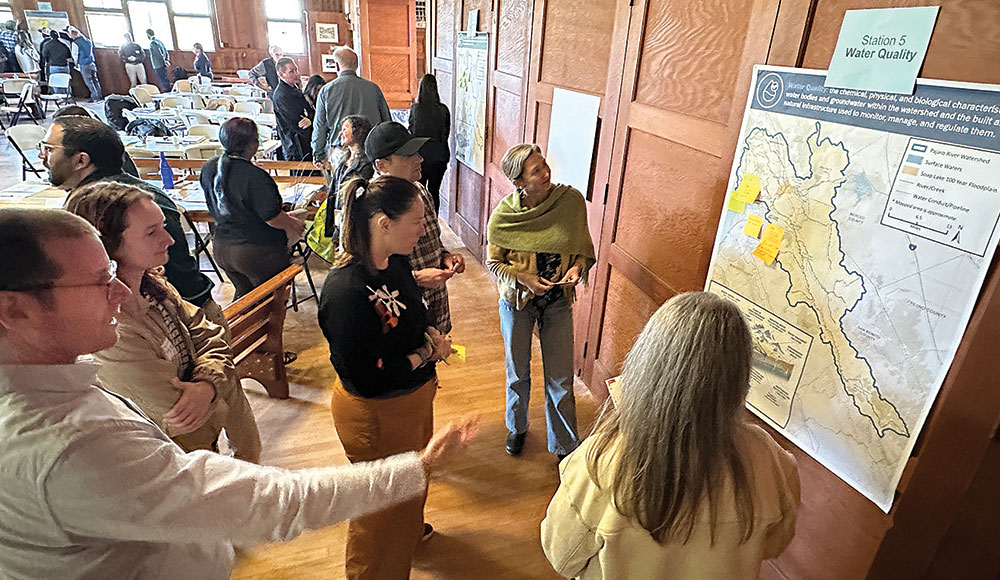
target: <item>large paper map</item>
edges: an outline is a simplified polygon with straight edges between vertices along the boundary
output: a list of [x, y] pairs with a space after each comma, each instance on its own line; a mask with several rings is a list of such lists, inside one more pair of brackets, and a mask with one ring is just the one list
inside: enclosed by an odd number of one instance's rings
[[[1000, 91], [994, 86], [920, 81], [913, 96], [825, 88], [823, 71], [757, 66], [728, 187], [731, 193], [750, 175], [760, 179], [759, 200], [742, 207], [728, 199], [720, 223], [706, 287], [739, 303], [751, 327], [755, 348], [749, 408], [886, 512], [890, 509], [896, 486], [957, 349], [1000, 236]], [[771, 265], [752, 254], [761, 241], [743, 230], [751, 214], [785, 229], [779, 252]]]

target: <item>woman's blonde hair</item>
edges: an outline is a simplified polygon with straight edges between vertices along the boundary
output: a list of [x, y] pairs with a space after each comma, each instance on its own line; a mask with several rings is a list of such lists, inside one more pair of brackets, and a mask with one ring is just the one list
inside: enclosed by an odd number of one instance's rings
[[627, 517], [632, 517], [659, 542], [678, 541], [685, 543], [690, 539], [701, 508], [706, 501], [710, 515], [710, 534], [714, 543], [720, 505], [730, 500], [720, 496], [723, 490], [732, 488], [744, 543], [752, 535], [754, 524], [753, 490], [750, 485], [750, 466], [744, 464], [737, 450], [735, 436], [749, 386], [752, 344], [747, 326], [736, 304], [704, 291], [679, 294], [662, 305], [647, 323], [625, 360], [618, 403], [607, 402], [597, 421], [587, 462], [591, 478], [597, 483], [598, 463], [604, 454], [612, 453], [613, 475], [606, 480], [618, 511]]
[[516, 179], [520, 178], [523, 172], [525, 160], [533, 153], [543, 154], [540, 147], [534, 144], [519, 144], [510, 148], [504, 155], [501, 162], [502, 171], [507, 178], [512, 182]]

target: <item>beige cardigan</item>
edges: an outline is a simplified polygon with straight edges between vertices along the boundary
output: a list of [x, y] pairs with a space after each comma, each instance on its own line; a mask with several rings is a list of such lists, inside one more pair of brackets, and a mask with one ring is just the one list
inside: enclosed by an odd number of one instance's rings
[[[593, 441], [589, 438], [561, 464], [561, 482], [541, 525], [542, 547], [548, 559], [558, 573], [581, 580], [653, 580], [657, 579], [712, 580], [754, 580], [758, 578], [761, 561], [778, 556], [792, 539], [799, 500], [799, 480], [795, 459], [758, 426], [746, 425], [743, 429], [743, 456], [751, 471], [751, 483], [755, 490], [755, 527], [749, 541], [739, 544], [739, 527], [733, 499], [720, 506], [715, 545], [710, 544], [707, 507], [703, 507], [689, 542], [660, 544], [633, 520], [623, 517], [614, 507], [606, 484], [603, 490], [596, 486], [588, 473], [585, 456]], [[610, 462], [605, 462], [599, 480], [605, 475]], [[721, 496], [733, 497], [731, 491]]]
[[[114, 346], [96, 353], [95, 357], [102, 365], [98, 372], [98, 377], [104, 387], [135, 402], [144, 413], [171, 437], [178, 436], [163, 422], [163, 416], [179, 399], [181, 392], [172, 386], [171, 379], [179, 376], [182, 370], [167, 354], [167, 329], [162, 326], [159, 316], [146, 299], [136, 292], [121, 306], [118, 329], [119, 339]], [[209, 429], [217, 435], [224, 425], [228, 408], [226, 402], [236, 388], [236, 378], [229, 345], [225, 339], [225, 329], [207, 320], [199, 308], [182, 300], [176, 290], [161, 278], [161, 284], [171, 296], [163, 304], [181, 323], [181, 330], [194, 359], [191, 382], [206, 381], [212, 384], [216, 391], [216, 397], [205, 423], [199, 429]]]

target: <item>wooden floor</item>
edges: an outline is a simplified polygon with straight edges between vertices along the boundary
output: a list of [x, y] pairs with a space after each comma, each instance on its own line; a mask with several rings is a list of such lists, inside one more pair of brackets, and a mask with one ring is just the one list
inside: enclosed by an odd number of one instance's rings
[[[556, 459], [546, 451], [542, 391], [536, 387], [531, 404], [531, 427], [523, 456], [516, 459], [504, 454], [504, 358], [498, 323], [496, 287], [482, 266], [466, 252], [467, 272], [449, 281], [454, 343], [468, 347], [467, 362], [438, 366], [441, 387], [435, 402], [435, 424], [475, 414], [481, 417], [480, 434], [466, 455], [432, 480], [425, 516], [438, 533], [418, 549], [411, 578], [418, 579], [556, 579], [539, 546], [539, 524], [558, 482]], [[297, 313], [290, 311], [285, 334], [286, 348], [298, 352], [300, 358], [289, 367], [292, 398], [284, 401], [268, 399], [259, 385], [248, 386], [248, 396], [257, 416], [264, 445], [262, 460], [267, 465], [296, 468], [346, 463], [329, 411], [330, 390], [336, 377], [328, 358], [328, 349], [315, 321], [315, 302], [309, 301]], [[231, 578], [243, 580], [343, 579], [345, 523], [324, 530], [309, 532], [289, 543], [264, 545], [243, 553]], [[584, 433], [592, 422], [597, 405], [585, 389], [577, 388], [579, 423]], [[531, 371], [540, 386], [541, 365], [536, 340]], [[326, 272], [318, 272], [317, 286]], [[299, 291], [306, 289], [300, 278]]]
[[[438, 533], [418, 549], [412, 576], [415, 580], [443, 579], [466, 580], [521, 579], [556, 579], [539, 546], [539, 524], [559, 480], [555, 457], [546, 451], [540, 357], [536, 342], [533, 352], [534, 396], [531, 405], [531, 427], [523, 456], [515, 460], [504, 453], [504, 358], [498, 323], [496, 286], [481, 265], [466, 252], [467, 272], [449, 281], [454, 343], [468, 347], [467, 362], [438, 366], [441, 387], [435, 403], [436, 424], [471, 415], [481, 416], [480, 436], [466, 455], [432, 480], [426, 511], [427, 520], [434, 525]], [[300, 358], [289, 367], [291, 398], [287, 400], [268, 399], [259, 383], [247, 386], [248, 396], [256, 414], [263, 442], [262, 463], [291, 469], [347, 463], [329, 415], [330, 392], [336, 377], [328, 358], [328, 347], [317, 326], [315, 301], [309, 301], [297, 312], [289, 311], [285, 334], [286, 348], [298, 352]], [[288, 543], [263, 545], [241, 552], [233, 580], [298, 580], [343, 578], [346, 523], [325, 529], [309, 532]], [[0, 188], [20, 181], [20, 158], [4, 138], [0, 142]], [[577, 386], [577, 399], [580, 430], [585, 435], [594, 417], [597, 404], [585, 389]], [[232, 286], [209, 274], [218, 283], [213, 294], [222, 305], [231, 302]], [[460, 246], [457, 236], [445, 230], [445, 245], [451, 249]], [[314, 268], [316, 285], [320, 286], [327, 269], [318, 263]], [[302, 275], [296, 285], [300, 292], [309, 292]]]

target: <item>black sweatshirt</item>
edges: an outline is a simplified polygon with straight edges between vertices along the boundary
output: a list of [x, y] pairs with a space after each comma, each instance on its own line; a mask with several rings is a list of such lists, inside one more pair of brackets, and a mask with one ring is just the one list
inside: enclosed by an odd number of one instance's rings
[[406, 256], [390, 256], [388, 268], [372, 274], [360, 262], [331, 270], [323, 285], [319, 306], [319, 324], [330, 346], [331, 361], [343, 385], [348, 392], [364, 398], [387, 398], [404, 395], [417, 389], [436, 375], [433, 362], [412, 371], [408, 355], [425, 345], [425, 334], [429, 319]]

